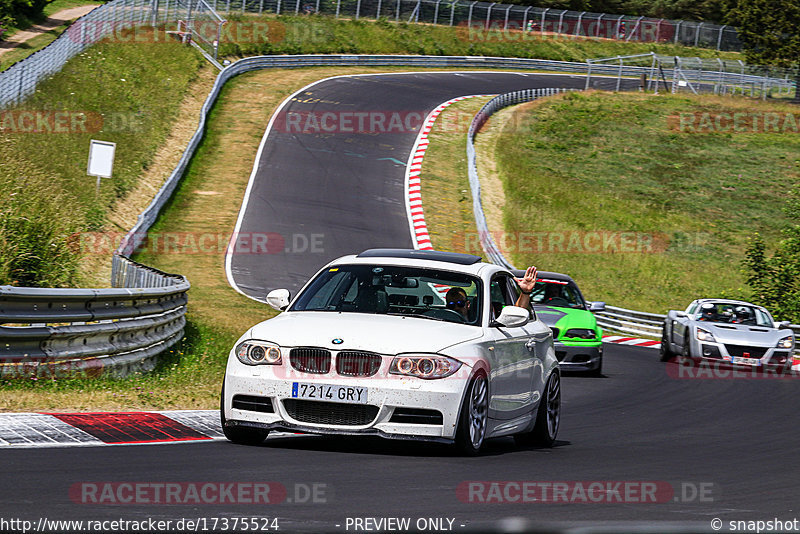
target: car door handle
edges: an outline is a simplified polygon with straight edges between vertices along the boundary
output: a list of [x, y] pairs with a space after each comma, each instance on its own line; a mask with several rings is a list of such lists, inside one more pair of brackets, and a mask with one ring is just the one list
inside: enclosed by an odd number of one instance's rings
[[536, 344], [537, 343], [533, 340], [529, 340], [529, 341], [525, 343], [525, 347], [529, 350], [533, 350], [535, 348]]

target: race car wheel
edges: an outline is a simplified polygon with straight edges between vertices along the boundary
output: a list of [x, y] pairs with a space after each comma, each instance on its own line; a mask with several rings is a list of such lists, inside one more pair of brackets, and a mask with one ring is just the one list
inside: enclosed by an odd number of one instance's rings
[[591, 371], [590, 370], [588, 374], [589, 376], [598, 377], [602, 377], [603, 361], [602, 355], [601, 354], [598, 364], [597, 368]]
[[521, 445], [525, 445], [534, 444], [549, 448], [554, 445], [557, 435], [560, 423], [560, 409], [561, 405], [560, 384], [560, 375], [556, 372], [552, 372], [548, 380], [543, 395], [537, 410], [535, 425], [532, 431], [520, 434], [514, 436], [516, 442]]
[[688, 333], [684, 336], [684, 340], [682, 348], [680, 361], [678, 363], [682, 364], [686, 364], [692, 362], [692, 357], [690, 343], [690, 338]]
[[230, 441], [234, 443], [246, 445], [257, 445], [263, 442], [269, 434], [268, 430], [237, 426], [228, 426], [224, 412], [224, 379], [221, 393], [220, 408], [220, 420], [224, 436]]
[[660, 348], [660, 361], [665, 362], [671, 359], [674, 355], [670, 349], [668, 338], [667, 328], [666, 323], [663, 328], [661, 341]]
[[477, 455], [484, 441], [488, 420], [488, 382], [484, 374], [477, 374], [470, 383], [462, 405], [456, 437], [456, 445], [462, 453], [472, 456]]

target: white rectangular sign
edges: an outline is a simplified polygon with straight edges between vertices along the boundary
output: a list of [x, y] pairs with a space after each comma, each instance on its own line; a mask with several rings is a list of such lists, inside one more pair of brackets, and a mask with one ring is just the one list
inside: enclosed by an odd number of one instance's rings
[[91, 176], [110, 178], [112, 175], [116, 143], [94, 140], [90, 140], [90, 147], [87, 174]]

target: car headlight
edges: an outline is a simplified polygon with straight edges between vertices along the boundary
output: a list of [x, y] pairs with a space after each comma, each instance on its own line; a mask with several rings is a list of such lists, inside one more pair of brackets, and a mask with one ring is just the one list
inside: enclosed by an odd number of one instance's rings
[[696, 338], [701, 341], [712, 342], [716, 342], [714, 336], [708, 331], [701, 328], [697, 328], [696, 334]]
[[236, 355], [240, 362], [247, 365], [278, 365], [282, 363], [280, 348], [278, 345], [266, 342], [253, 340], [247, 340], [236, 346], [235, 351]]
[[447, 377], [455, 373], [461, 367], [462, 363], [455, 359], [444, 356], [432, 354], [428, 355], [412, 355], [398, 355], [392, 360], [389, 371], [392, 374], [411, 376], [426, 379], [435, 379]]
[[777, 343], [777, 347], [780, 348], [786, 349], [790, 349], [793, 347], [794, 343], [793, 336], [788, 336], [783, 338]]
[[570, 338], [577, 338], [581, 339], [594, 340], [597, 336], [595, 331], [591, 329], [575, 328], [567, 330], [563, 337]]

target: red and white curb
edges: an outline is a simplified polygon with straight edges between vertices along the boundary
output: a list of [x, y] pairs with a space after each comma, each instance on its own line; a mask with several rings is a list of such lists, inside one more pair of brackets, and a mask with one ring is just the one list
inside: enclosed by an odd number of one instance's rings
[[660, 344], [660, 341], [658, 341], [647, 339], [614, 335], [604, 335], [602, 339], [603, 342], [625, 345], [629, 345], [642, 347], [659, 348]]
[[0, 449], [20, 448], [121, 445], [210, 441], [224, 439], [221, 428], [219, 410], [183, 410], [178, 411], [134, 412], [62, 413], [24, 413], [0, 414]]
[[428, 114], [423, 123], [412, 150], [406, 169], [406, 199], [407, 213], [415, 249], [422, 250], [434, 250], [431, 241], [422, 206], [421, 185], [421, 169], [424, 156], [429, 144], [428, 136], [436, 120], [444, 109], [455, 103], [466, 99], [491, 95], [470, 95], [459, 97], [445, 102], [441, 104]]

